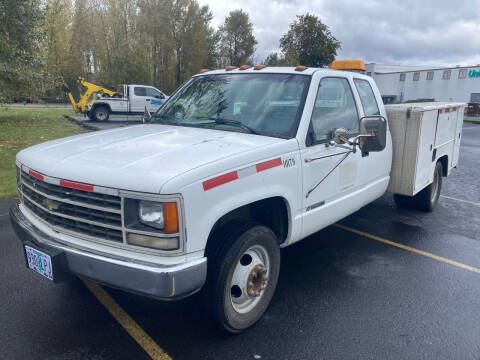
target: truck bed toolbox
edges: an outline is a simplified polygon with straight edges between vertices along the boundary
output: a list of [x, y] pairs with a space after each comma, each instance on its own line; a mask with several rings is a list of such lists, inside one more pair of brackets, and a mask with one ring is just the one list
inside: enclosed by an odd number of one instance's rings
[[436, 162], [442, 157], [447, 156], [448, 160], [447, 172], [458, 164], [458, 158], [465, 103], [441, 102], [426, 102], [424, 103], [410, 103], [389, 105], [385, 106], [390, 131], [392, 138], [393, 152], [391, 176], [388, 191], [393, 193], [411, 196], [415, 195], [432, 181], [433, 171]]

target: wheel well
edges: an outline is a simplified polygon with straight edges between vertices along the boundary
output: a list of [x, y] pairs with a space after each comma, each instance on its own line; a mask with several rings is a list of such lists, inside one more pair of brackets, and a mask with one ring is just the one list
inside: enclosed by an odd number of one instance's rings
[[287, 203], [285, 199], [281, 197], [273, 197], [271, 198], [263, 199], [240, 207], [231, 211], [220, 218], [215, 224], [210, 232], [207, 243], [205, 254], [207, 254], [217, 247], [218, 243], [222, 238], [221, 234], [230, 227], [235, 227], [246, 222], [254, 222], [262, 224], [269, 227], [275, 234], [279, 244], [283, 243], [287, 237], [289, 229], [289, 220], [288, 222], [289, 213]]
[[443, 177], [444, 176], [445, 178], [448, 174], [448, 155], [445, 155], [441, 157], [437, 160], [437, 162], [441, 162], [442, 166]]
[[111, 111], [111, 109], [109, 104], [105, 103], [94, 103], [92, 107], [92, 113], [94, 112], [97, 107], [102, 106], [106, 107], [110, 113]]

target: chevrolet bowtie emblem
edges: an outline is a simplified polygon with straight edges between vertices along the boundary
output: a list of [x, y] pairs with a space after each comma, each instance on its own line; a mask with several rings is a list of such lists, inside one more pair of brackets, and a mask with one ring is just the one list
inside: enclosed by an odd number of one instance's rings
[[42, 205], [50, 211], [57, 210], [59, 210], [58, 209], [60, 205], [59, 203], [53, 200], [47, 198], [42, 200]]

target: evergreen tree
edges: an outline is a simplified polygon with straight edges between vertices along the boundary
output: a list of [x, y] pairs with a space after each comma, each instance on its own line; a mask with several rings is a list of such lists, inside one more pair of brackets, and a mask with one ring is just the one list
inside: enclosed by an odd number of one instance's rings
[[292, 23], [288, 32], [280, 39], [280, 46], [287, 62], [292, 65], [297, 64], [314, 67], [321, 67], [328, 66], [335, 58], [337, 54], [337, 50], [341, 48], [341, 44], [331, 33], [327, 25], [323, 24], [318, 17], [308, 13], [305, 15], [297, 16], [297, 20]]
[[249, 59], [254, 53], [257, 42], [253, 34], [253, 25], [249, 20], [248, 14], [242, 10], [235, 10], [230, 12], [224, 23], [219, 30], [221, 38], [221, 49], [223, 57], [227, 65], [231, 65], [240, 66], [247, 63]]

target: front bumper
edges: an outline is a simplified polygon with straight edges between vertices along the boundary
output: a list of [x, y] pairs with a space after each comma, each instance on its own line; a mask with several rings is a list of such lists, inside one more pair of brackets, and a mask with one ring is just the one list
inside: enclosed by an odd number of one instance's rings
[[66, 272], [112, 287], [150, 297], [166, 300], [172, 300], [185, 297], [198, 291], [206, 281], [207, 269], [207, 262], [205, 257], [177, 265], [171, 266], [159, 266], [155, 264], [150, 265], [133, 262], [126, 259], [117, 259], [104, 254], [97, 254], [69, 247], [59, 243], [51, 236], [46, 234], [32, 224], [22, 213], [18, 204], [10, 207], [10, 216], [13, 227], [19, 239], [23, 242], [31, 242], [40, 250], [50, 253], [64, 253]]

